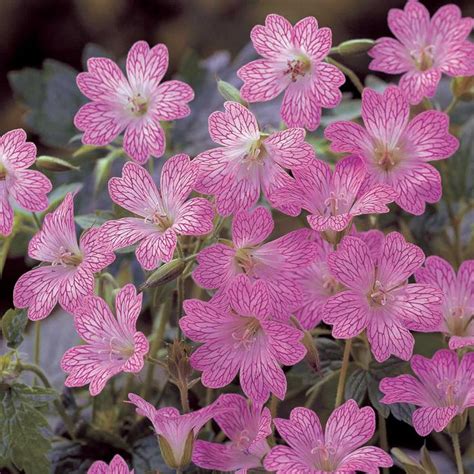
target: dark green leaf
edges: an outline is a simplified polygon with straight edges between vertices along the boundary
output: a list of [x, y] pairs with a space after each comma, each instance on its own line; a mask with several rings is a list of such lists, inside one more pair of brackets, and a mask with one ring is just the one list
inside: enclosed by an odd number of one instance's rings
[[380, 399], [381, 399], [383, 395], [379, 389], [379, 381], [374, 378], [369, 376], [368, 381], [368, 391], [369, 399], [373, 407], [385, 418], [389, 417], [390, 411], [389, 406], [384, 404], [380, 403]]
[[54, 389], [45, 387], [37, 386], [31, 387], [27, 385], [18, 383], [14, 385], [15, 391], [22, 396], [22, 398], [30, 403], [35, 407], [42, 407], [46, 404], [52, 401], [58, 397], [58, 393]]
[[18, 383], [0, 390], [0, 460], [6, 460], [16, 466], [17, 469], [22, 470], [27, 474], [49, 474], [51, 470], [50, 462], [47, 458], [47, 454], [51, 448], [51, 442], [46, 436], [49, 426], [44, 416], [37, 408], [39, 394], [34, 395]]
[[54, 211], [57, 207], [62, 201], [68, 192], [74, 193], [78, 192], [82, 187], [82, 183], [74, 182], [75, 183], [64, 184], [57, 187], [49, 194], [49, 205], [48, 209], [43, 213], [45, 214]]
[[26, 310], [22, 309], [9, 309], [3, 316], [1, 322], [2, 333], [7, 342], [7, 346], [14, 349], [20, 346], [23, 341], [23, 335], [28, 319]]
[[368, 384], [367, 383], [367, 373], [364, 369], [358, 368], [349, 375], [346, 383], [345, 392], [345, 400], [354, 399], [360, 406], [365, 398], [367, 391]]

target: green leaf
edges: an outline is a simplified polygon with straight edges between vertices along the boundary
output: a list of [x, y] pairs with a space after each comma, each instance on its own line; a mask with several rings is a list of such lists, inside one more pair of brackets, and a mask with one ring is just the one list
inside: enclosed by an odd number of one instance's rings
[[22, 309], [10, 309], [2, 316], [1, 323], [2, 332], [8, 347], [15, 349], [20, 346], [23, 341], [23, 335], [28, 319], [26, 310]]
[[48, 213], [54, 211], [63, 200], [68, 192], [75, 193], [79, 191], [82, 187], [82, 183], [74, 182], [75, 183], [64, 184], [57, 187], [48, 195], [49, 200], [49, 204], [48, 209], [44, 211], [43, 215]]
[[92, 227], [99, 227], [109, 219], [113, 218], [112, 214], [106, 211], [102, 212], [98, 211], [94, 213], [87, 214], [75, 216], [75, 222], [83, 229], [88, 229]]
[[354, 399], [360, 406], [365, 398], [367, 391], [368, 386], [367, 379], [367, 373], [364, 369], [358, 368], [349, 375], [346, 383], [345, 392], [345, 400]]
[[27, 474], [50, 474], [51, 466], [47, 455], [52, 446], [50, 440], [46, 435], [49, 430], [47, 420], [37, 407], [44, 404], [44, 400], [39, 401], [38, 397], [42, 398], [45, 394], [32, 393], [32, 389], [21, 384], [16, 384], [0, 389], [0, 463], [10, 462], [18, 469], [23, 471]]
[[240, 91], [236, 87], [231, 84], [227, 82], [222, 80], [217, 80], [217, 87], [219, 92], [224, 99], [228, 101], [232, 101], [240, 103], [246, 106], [246, 102], [241, 98]]

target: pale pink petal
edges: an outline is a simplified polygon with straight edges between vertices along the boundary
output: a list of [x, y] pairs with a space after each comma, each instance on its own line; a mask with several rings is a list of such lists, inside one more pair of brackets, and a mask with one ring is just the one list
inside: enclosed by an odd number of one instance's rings
[[360, 334], [367, 326], [369, 322], [369, 306], [367, 300], [363, 298], [360, 294], [350, 291], [344, 291], [328, 299], [322, 309], [322, 317], [325, 323], [333, 326], [332, 333], [335, 338], [339, 338], [346, 339], [354, 337]]
[[396, 377], [387, 377], [382, 379], [379, 385], [380, 390], [385, 396], [379, 401], [384, 404], [403, 403], [409, 403], [421, 406], [426, 405], [429, 400], [429, 395], [424, 385], [421, 384], [418, 379], [417, 379], [411, 375], [401, 375]]
[[52, 190], [52, 185], [50, 180], [40, 172], [33, 170], [20, 170], [15, 173], [15, 178], [12, 185], [8, 188], [11, 195], [19, 205], [25, 209], [32, 211], [44, 211], [48, 206], [48, 201], [47, 194]]
[[[458, 282], [458, 286], [465, 289], [466, 292], [473, 301], [474, 299], [474, 260], [466, 260], [461, 263], [458, 272], [457, 280]], [[433, 260], [427, 259], [427, 264]]]
[[0, 137], [0, 152], [2, 156], [2, 159], [7, 166], [12, 169], [17, 170], [28, 168], [35, 162], [37, 150], [34, 143], [26, 141], [27, 135], [23, 129], [15, 129], [5, 133], [4, 135]]
[[82, 265], [69, 273], [67, 277], [62, 280], [59, 290], [59, 303], [65, 310], [72, 313], [77, 306], [81, 303], [82, 297], [93, 294], [94, 288], [94, 277], [91, 271], [86, 267]]
[[277, 320], [286, 322], [291, 314], [293, 312], [300, 307], [303, 296], [300, 288], [297, 282], [293, 281], [293, 276], [291, 271], [287, 271], [277, 276], [276, 277], [272, 271], [272, 276], [270, 280], [266, 280], [266, 283], [270, 298], [271, 310], [272, 316]]
[[83, 131], [82, 142], [86, 144], [98, 146], [105, 146], [113, 141], [126, 126], [120, 118], [120, 114], [112, 104], [101, 102], [91, 102], [82, 106], [74, 117], [74, 124], [79, 130]]
[[301, 341], [303, 338], [303, 332], [297, 329], [292, 326], [275, 321], [261, 321], [261, 324], [269, 340], [268, 343], [270, 346], [269, 351], [276, 360], [283, 365], [289, 366], [294, 365], [302, 360], [306, 354], [306, 350]]
[[191, 111], [187, 103], [194, 99], [194, 91], [189, 85], [181, 81], [175, 80], [167, 81], [159, 85], [154, 93], [154, 100], [156, 101], [154, 115], [158, 120], [169, 121], [183, 118], [189, 115]]
[[87, 472], [87, 474], [108, 474], [108, 471], [109, 467], [105, 462], [101, 461], [95, 461], [90, 467]]
[[151, 83], [152, 86], [156, 87], [163, 77], [168, 67], [168, 52], [167, 47], [163, 44], [158, 44], [151, 49], [146, 41], [137, 41], [128, 52], [126, 64], [127, 74], [133, 88], [140, 88], [146, 83]]
[[147, 170], [135, 163], [128, 162], [122, 167], [122, 177], [114, 177], [109, 180], [108, 186], [110, 197], [115, 203], [128, 210], [143, 217], [149, 217], [160, 206], [161, 202], [155, 183]]
[[141, 311], [143, 294], [141, 293], [137, 293], [135, 286], [131, 284], [127, 284], [117, 294], [115, 303], [118, 323], [132, 334], [136, 332], [136, 323]]
[[334, 216], [327, 216], [311, 215], [307, 216], [308, 222], [312, 229], [322, 232], [327, 230], [331, 230], [339, 232], [345, 229], [350, 223], [352, 218], [352, 214], [342, 214]]
[[315, 17], [307, 17], [297, 22], [293, 29], [294, 41], [310, 56], [313, 61], [322, 61], [328, 54], [332, 44], [332, 34], [331, 29], [326, 27], [318, 29], [318, 23]]
[[459, 145], [459, 140], [449, 133], [449, 116], [442, 112], [430, 110], [418, 114], [409, 124], [406, 130], [405, 135], [414, 149], [413, 152], [424, 161], [443, 159], [452, 155], [457, 149]]
[[449, 341], [449, 348], [452, 350], [456, 350], [461, 348], [474, 346], [474, 336], [452, 336]]
[[271, 233], [274, 227], [274, 223], [270, 211], [263, 207], [258, 207], [251, 211], [239, 211], [235, 216], [232, 223], [232, 238], [235, 245], [238, 248], [253, 246], [258, 244], [265, 240]]
[[216, 205], [218, 213], [222, 216], [226, 216], [237, 213], [239, 211], [248, 209], [256, 203], [260, 195], [260, 184], [256, 176], [245, 177], [238, 177], [234, 174], [229, 174], [223, 182], [220, 188], [216, 193]]
[[342, 99], [342, 94], [340, 90], [340, 86], [345, 83], [345, 76], [336, 66], [323, 62], [313, 65], [314, 69], [312, 83], [312, 93], [314, 94], [315, 102], [319, 105], [326, 108], [333, 108], [338, 106]]
[[349, 156], [337, 162], [332, 179], [332, 188], [335, 195], [343, 197], [349, 205], [354, 201], [366, 174], [366, 169], [364, 164], [358, 156], [352, 155], [354, 156]]
[[237, 472], [241, 468], [243, 473], [248, 469], [259, 467], [261, 466], [259, 457], [240, 450], [231, 445], [227, 445], [197, 440], [194, 446], [192, 459], [194, 464], [205, 469], [216, 470], [220, 472], [226, 471]]
[[157, 118], [152, 115], [145, 115], [139, 119], [132, 121], [125, 130], [123, 146], [124, 150], [132, 159], [141, 164], [143, 164], [152, 156], [157, 158], [163, 155], [165, 150], [165, 134]]
[[394, 188], [398, 193], [398, 197], [395, 202], [404, 210], [415, 215], [419, 215], [423, 214], [427, 203], [435, 203], [439, 201], [442, 193], [441, 178], [439, 173], [433, 166], [426, 164], [419, 164], [404, 171], [404, 174], [394, 184]]
[[[309, 447], [313, 448], [317, 443], [318, 441], [322, 441], [324, 438], [323, 430], [319, 418], [312, 410], [306, 408], [298, 407], [292, 410], [290, 414], [290, 421], [300, 429], [302, 437], [298, 437], [300, 442], [304, 439]], [[278, 428], [278, 430], [284, 439], [290, 443], [287, 436]]]
[[147, 337], [141, 332], [135, 332], [133, 339], [134, 354], [128, 358], [128, 359], [122, 367], [123, 372], [134, 373], [139, 373], [143, 369], [144, 365], [144, 356], [148, 353], [149, 349], [149, 343]]
[[157, 232], [156, 228], [153, 224], [145, 222], [142, 218], [123, 218], [121, 219], [108, 221], [101, 226], [101, 234], [104, 242], [109, 244], [110, 248], [114, 250], [130, 246], [147, 236]]
[[467, 38], [470, 33], [473, 26], [472, 17], [461, 18], [462, 14], [460, 9], [455, 3], [443, 6], [436, 11], [431, 20], [431, 30], [433, 37], [437, 42], [442, 44], [447, 42], [452, 43], [457, 43]]
[[392, 38], [384, 37], [377, 40], [374, 47], [368, 52], [369, 56], [373, 58], [369, 65], [369, 69], [372, 70], [385, 72], [391, 74], [400, 74], [405, 72], [412, 68], [412, 62], [407, 49], [398, 41]]
[[269, 316], [270, 312], [270, 305], [268, 292], [266, 283], [263, 280], [257, 281], [253, 284], [247, 276], [243, 274], [236, 276], [228, 290], [229, 303], [234, 311], [243, 316], [254, 316], [260, 319]]
[[390, 86], [381, 94], [369, 88], [365, 88], [362, 95], [362, 117], [367, 130], [371, 136], [379, 140], [390, 147], [395, 147], [404, 131], [408, 122], [409, 114], [409, 105], [401, 90], [398, 87]]
[[120, 455], [115, 455], [110, 463], [110, 467], [111, 471], [110, 474], [133, 474], [131, 471], [130, 472], [126, 463]]
[[264, 466], [267, 471], [274, 472], [278, 474], [314, 474], [315, 470], [304, 463], [301, 458], [301, 454], [286, 446], [275, 446], [265, 458], [264, 461]]
[[315, 130], [319, 125], [321, 118], [321, 105], [318, 101], [316, 95], [315, 88], [312, 83], [308, 82], [299, 81], [299, 83], [292, 83], [285, 92], [281, 107], [281, 116], [287, 127], [303, 127], [311, 131]]
[[[272, 60], [258, 60], [252, 61], [240, 68], [237, 72], [238, 77], [244, 81], [244, 83], [240, 90], [242, 98], [250, 102], [259, 102], [271, 100], [276, 97], [287, 87], [291, 80], [288, 75], [283, 74], [286, 64], [282, 66], [281, 62], [277, 62]], [[303, 124], [291, 125], [287, 123], [288, 126], [303, 126]]]
[[235, 254], [235, 250], [227, 245], [221, 244], [215, 244], [204, 249], [198, 254], [197, 259], [198, 265], [193, 272], [193, 278], [198, 285], [204, 288], [218, 288], [227, 283], [238, 272], [233, 263], [233, 258]]
[[391, 9], [388, 14], [388, 25], [395, 36], [409, 49], [416, 49], [420, 43], [422, 45], [427, 38], [430, 25], [430, 16], [426, 7], [422, 4], [416, 1], [410, 1], [406, 3], [404, 10], [396, 9]]
[[180, 208], [175, 218], [175, 222], [172, 227], [178, 233], [184, 235], [205, 235], [212, 231], [213, 225], [214, 212], [211, 204], [207, 199], [201, 198], [193, 198], [188, 201], [182, 206]]
[[374, 185], [370, 190], [359, 196], [350, 211], [352, 215], [386, 213], [390, 211], [387, 204], [393, 202], [398, 196], [397, 192], [392, 187], [381, 185]]
[[393, 461], [389, 454], [388, 454], [378, 447], [371, 446], [367, 446], [358, 449], [347, 455], [342, 459], [338, 465], [338, 470], [345, 472], [351, 472], [358, 471], [371, 473], [372, 472], [379, 472], [379, 467], [389, 467], [393, 466]]
[[177, 235], [173, 229], [169, 228], [163, 233], [156, 232], [145, 237], [140, 243], [136, 251], [136, 255], [138, 260], [144, 269], [151, 270], [157, 267], [160, 261], [169, 262], [173, 257], [177, 242]]
[[14, 212], [12, 207], [8, 199], [8, 195], [4, 186], [0, 183], [0, 235], [7, 236], [11, 233], [13, 226]]
[[418, 71], [416, 70], [407, 72], [400, 78], [399, 85], [404, 94], [411, 104], [417, 104], [425, 97], [433, 97], [438, 86], [441, 76], [441, 71], [434, 69], [430, 69], [426, 71]]
[[456, 380], [459, 364], [458, 357], [456, 352], [445, 349], [437, 351], [431, 359], [426, 358], [420, 355], [414, 355], [411, 361], [411, 366], [413, 371], [419, 378], [422, 383], [427, 386], [437, 386], [441, 380]]
[[345, 121], [337, 121], [328, 125], [324, 132], [325, 137], [331, 142], [331, 150], [335, 152], [347, 152], [362, 153], [364, 144], [370, 143], [370, 139], [365, 129], [361, 126], [353, 122]]
[[199, 168], [198, 180], [195, 185], [195, 190], [202, 193], [209, 194], [213, 194], [217, 193], [222, 189], [228, 186], [233, 180], [232, 172], [229, 168], [231, 158], [227, 147], [219, 147], [205, 151], [194, 158], [192, 163]]
[[461, 76], [470, 76], [474, 74], [474, 63], [473, 59], [474, 53], [474, 46], [470, 41], [465, 41], [462, 43], [457, 45], [446, 53], [444, 57], [440, 68], [442, 72], [452, 77]]
[[197, 167], [192, 164], [188, 155], [184, 154], [178, 154], [168, 159], [163, 166], [160, 179], [160, 187], [164, 208], [172, 214], [179, 211], [179, 209], [191, 192], [197, 179], [198, 173]]
[[457, 413], [457, 407], [453, 406], [449, 406], [447, 407], [425, 407], [416, 409], [412, 416], [413, 425], [416, 431], [419, 435], [424, 437], [429, 435], [433, 431], [440, 432], [444, 430]]
[[292, 32], [293, 28], [290, 22], [280, 15], [270, 14], [265, 18], [265, 26], [259, 25], [254, 26], [250, 34], [253, 45], [257, 52], [264, 57], [270, 58], [274, 57], [276, 58], [280, 55], [282, 51], [290, 49], [292, 46]]
[[91, 100], [96, 101], [108, 101], [113, 102], [117, 101], [119, 91], [126, 91], [128, 87], [127, 81], [121, 70], [115, 62], [108, 58], [88, 58], [87, 65], [88, 72], [83, 72], [79, 73], [76, 79], [77, 85], [82, 93]]
[[224, 103], [225, 112], [218, 111], [214, 112], [210, 115], [208, 120], [209, 124], [209, 133], [212, 140], [216, 143], [226, 146], [245, 144], [248, 140], [258, 140], [259, 136], [259, 130], [257, 121], [254, 115], [250, 112], [248, 108], [236, 102], [229, 101]]
[[83, 255], [83, 259], [82, 266], [88, 268], [90, 272], [95, 273], [101, 270], [111, 264], [115, 260], [115, 256], [110, 245], [108, 238], [102, 228], [90, 228], [81, 235], [80, 240], [80, 248]]

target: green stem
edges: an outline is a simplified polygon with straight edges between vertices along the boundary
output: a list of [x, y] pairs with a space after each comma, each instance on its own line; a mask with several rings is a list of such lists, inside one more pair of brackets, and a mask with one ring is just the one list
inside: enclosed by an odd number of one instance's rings
[[[386, 421], [384, 417], [378, 411], [379, 432], [380, 446], [384, 451], [388, 453], [389, 451], [389, 446], [388, 442], [387, 433]], [[382, 470], [383, 474], [388, 474], [389, 472], [388, 468], [383, 468]]]
[[447, 107], [444, 111], [444, 113], [448, 114], [453, 111], [454, 107], [455, 108], [459, 101], [459, 98], [457, 97], [453, 97], [453, 98]]
[[186, 384], [179, 383], [178, 387], [180, 394], [180, 398], [181, 404], [183, 411], [183, 413], [189, 413], [190, 411], [189, 401], [188, 396], [188, 388]]
[[336, 408], [342, 404], [344, 400], [344, 396], [345, 386], [349, 364], [352, 343], [352, 339], [347, 339], [345, 343], [342, 365], [337, 388], [335, 404]]
[[154, 159], [152, 156], [148, 161], [148, 169], [151, 176], [153, 177], [154, 171]]
[[272, 418], [273, 419], [277, 417], [278, 407], [280, 401], [273, 393], [270, 400], [270, 406], [269, 406]]
[[[56, 399], [53, 403], [58, 413], [62, 419], [67, 430], [72, 439], [75, 439], [75, 426], [73, 420], [69, 416], [66, 411], [61, 401]], [[32, 373], [36, 375], [41, 381], [46, 388], [52, 388], [52, 387], [48, 379], [42, 370], [38, 366], [31, 364], [26, 364], [20, 363], [19, 367], [21, 371], [27, 371]]]
[[41, 321], [39, 320], [35, 322], [35, 330], [34, 351], [34, 362], [36, 365], [40, 365], [40, 360], [41, 338]]
[[39, 219], [36, 213], [34, 212], [32, 212], [33, 219], [38, 230], [42, 229], [41, 228], [41, 224]]
[[451, 433], [452, 442], [453, 446], [454, 454], [455, 457], [458, 474], [464, 474], [464, 470], [462, 458], [458, 433]]
[[354, 71], [342, 64], [330, 57], [326, 57], [326, 61], [331, 64], [336, 66], [338, 68], [349, 78], [356, 88], [361, 95], [363, 91], [364, 87], [364, 86]]

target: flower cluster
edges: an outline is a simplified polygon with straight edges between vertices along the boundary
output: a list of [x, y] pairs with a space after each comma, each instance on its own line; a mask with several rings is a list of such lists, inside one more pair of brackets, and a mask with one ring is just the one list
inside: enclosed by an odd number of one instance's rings
[[[217, 146], [191, 157], [180, 153], [159, 161], [159, 187], [153, 162], [167, 151], [162, 122], [187, 117], [194, 94], [190, 86], [178, 80], [162, 81], [168, 66], [168, 50], [162, 43], [151, 48], [144, 40], [133, 44], [126, 59], [126, 76], [111, 58], [90, 58], [76, 85], [89, 100], [74, 117], [84, 144], [122, 149], [130, 159], [108, 183], [108, 192], [114, 207], [105, 221], [84, 231], [77, 239], [73, 193], [67, 193], [58, 207], [48, 207], [49, 179], [29, 167], [35, 162], [36, 148], [19, 129], [0, 136], [0, 234], [10, 235], [14, 223], [13, 202], [28, 211], [48, 211], [45, 216], [33, 216], [41, 226], [29, 242], [28, 256], [41, 263], [21, 276], [14, 287], [14, 303], [36, 321], [47, 317], [57, 304], [73, 316], [75, 329], [83, 342], [67, 350], [60, 363], [67, 387], [89, 386], [90, 396], [115, 392], [110, 379], [121, 373], [140, 374], [146, 363], [151, 364], [145, 378], [129, 377], [119, 391], [136, 409], [129, 432], [137, 431], [137, 414], [151, 421], [165, 464], [181, 473], [191, 462], [203, 469], [243, 472], [257, 468], [279, 473], [310, 473], [375, 472], [393, 465], [390, 455], [377, 446], [366, 446], [376, 432], [375, 411], [343, 396], [350, 357], [363, 367], [384, 363], [391, 356], [410, 362], [414, 374], [382, 378], [382, 404], [409, 403], [418, 407], [413, 414], [413, 426], [421, 437], [463, 424], [468, 408], [474, 406], [474, 353], [458, 354], [455, 350], [474, 346], [474, 260], [460, 261], [457, 273], [445, 259], [425, 254], [403, 225], [373, 225], [391, 210], [419, 215], [442, 198], [441, 172], [428, 162], [447, 159], [457, 151], [459, 142], [449, 129], [449, 114], [435, 109], [420, 111], [410, 106], [434, 95], [442, 73], [454, 76], [474, 74], [473, 47], [467, 39], [473, 23], [452, 5], [441, 8], [431, 19], [423, 4], [410, 0], [403, 10], [390, 10], [388, 24], [397, 39], [381, 38], [370, 51], [372, 69], [402, 75], [399, 85], [389, 85], [382, 93], [366, 87], [362, 90], [361, 122], [333, 120], [319, 136], [326, 142], [327, 155], [317, 157], [307, 132], [319, 127], [323, 108], [337, 108], [345, 75], [331, 59], [332, 34], [311, 16], [294, 24], [274, 13], [250, 32], [253, 46], [261, 57], [243, 66], [236, 73], [243, 82], [240, 95], [209, 116], [208, 131]], [[277, 417], [278, 401], [289, 397], [288, 372], [307, 358], [317, 358], [314, 335], [323, 330], [345, 346], [335, 405], [324, 430], [312, 404], [287, 410], [290, 419]], [[274, 99], [282, 92], [281, 118], [288, 129], [261, 128], [250, 104]], [[415, 332], [441, 333], [449, 337], [449, 348], [437, 351], [431, 360], [415, 354]], [[162, 391], [171, 383], [177, 386], [183, 411], [161, 403], [173, 397], [154, 397], [155, 364], [167, 372]], [[146, 283], [140, 287], [113, 276], [115, 258], [123, 263], [137, 261], [127, 275], [143, 270]], [[127, 461], [117, 454], [109, 464], [96, 460], [88, 473], [132, 474]], [[207, 407], [188, 399], [189, 391], [198, 383], [206, 394]], [[173, 338], [180, 349], [165, 357], [162, 342]], [[351, 351], [352, 340], [360, 343], [363, 363]], [[141, 397], [130, 388], [145, 379]], [[146, 336], [150, 316], [153, 320], [153, 334]], [[206, 424], [206, 439], [199, 435]]]

